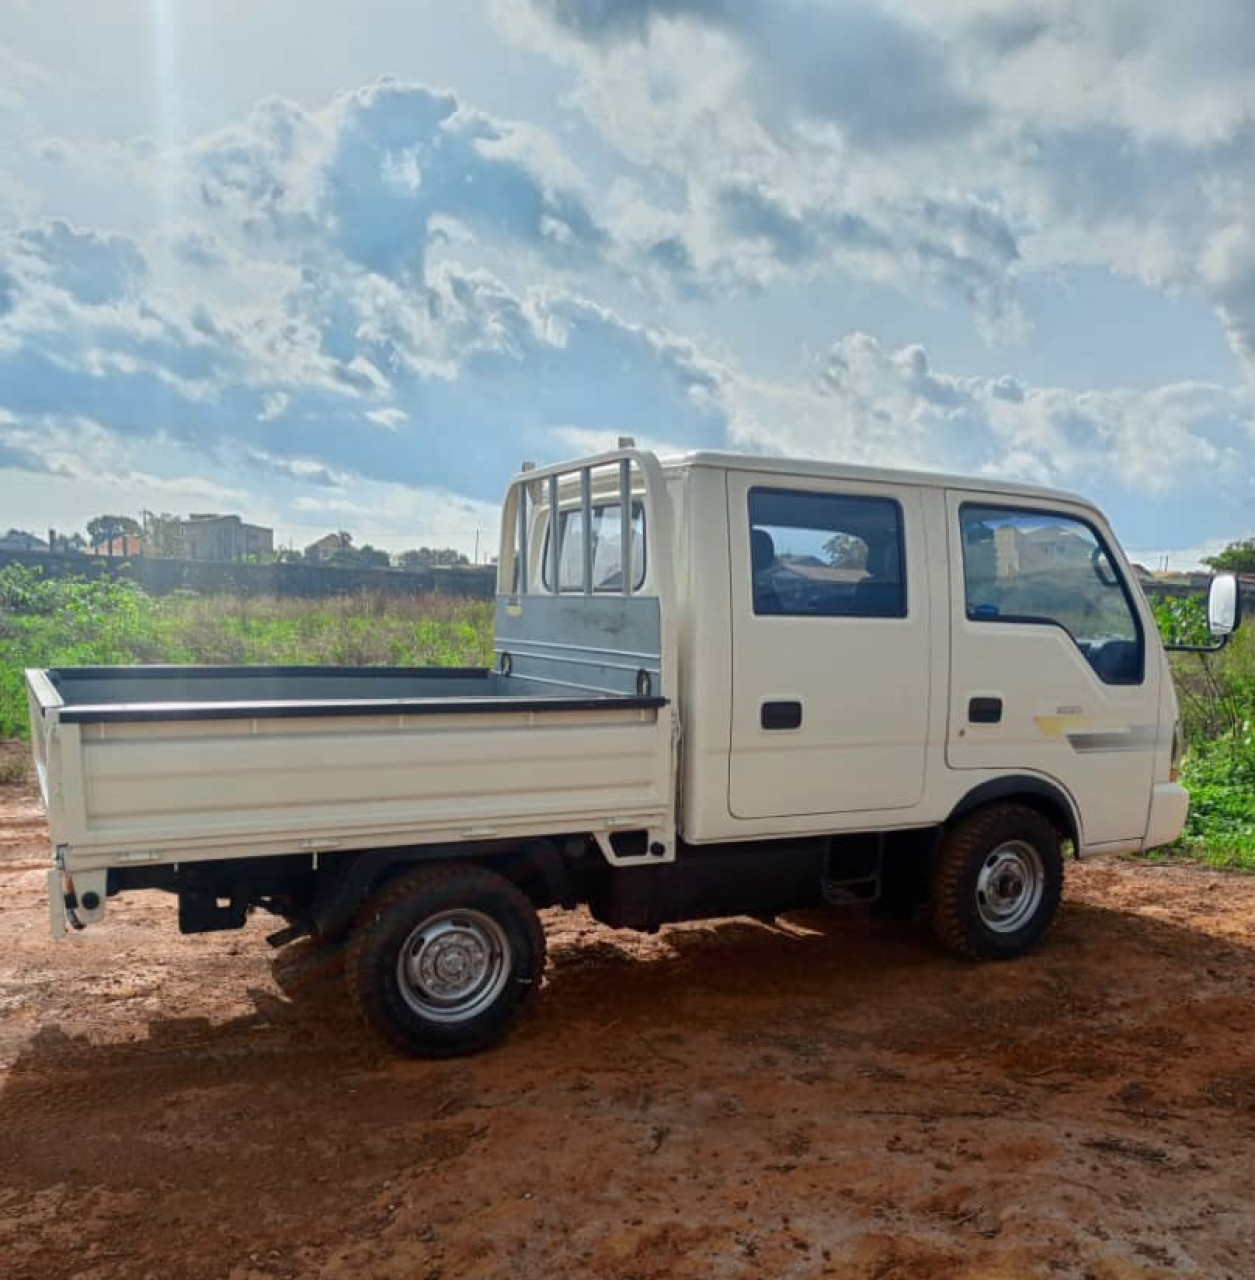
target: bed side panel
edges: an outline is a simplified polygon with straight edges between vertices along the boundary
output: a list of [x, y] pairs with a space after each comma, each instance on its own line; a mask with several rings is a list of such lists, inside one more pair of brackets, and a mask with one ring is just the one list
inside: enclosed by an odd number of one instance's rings
[[479, 716], [390, 714], [355, 717], [87, 724], [81, 728], [86, 819], [76, 857], [126, 852], [129, 860], [170, 861], [182, 851], [200, 850], [201, 856], [245, 855], [249, 852], [386, 845], [440, 838], [471, 838], [539, 823], [553, 832], [619, 824], [640, 815], [666, 815], [670, 810], [671, 708], [606, 708], [590, 710], [501, 712]]

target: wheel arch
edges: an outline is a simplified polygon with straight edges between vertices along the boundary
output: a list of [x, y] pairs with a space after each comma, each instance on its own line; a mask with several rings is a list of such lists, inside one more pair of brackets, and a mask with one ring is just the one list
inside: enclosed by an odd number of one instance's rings
[[565, 862], [555, 842], [530, 839], [519, 843], [483, 846], [419, 846], [390, 848], [363, 852], [342, 861], [318, 887], [310, 910], [316, 934], [330, 939], [344, 933], [362, 902], [397, 876], [420, 867], [462, 862], [497, 873], [523, 891], [538, 908], [553, 905], [574, 906], [577, 898]]
[[1062, 837], [1071, 840], [1075, 857], [1079, 855], [1081, 844], [1081, 827], [1078, 810], [1072, 798], [1059, 786], [1050, 780], [1035, 775], [1009, 775], [985, 781], [970, 789], [952, 809], [944, 825], [949, 827], [962, 818], [978, 810], [1000, 802], [1017, 802], [1035, 810], [1051, 821]]

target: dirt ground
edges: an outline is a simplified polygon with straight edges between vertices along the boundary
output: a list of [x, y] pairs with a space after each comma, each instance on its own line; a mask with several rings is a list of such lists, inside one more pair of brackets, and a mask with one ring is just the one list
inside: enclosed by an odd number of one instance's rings
[[551, 962], [541, 1000], [503, 1048], [472, 1060], [431, 1064], [394, 1058], [353, 1021], [330, 961], [300, 945], [271, 953], [263, 919], [239, 933], [180, 938], [173, 901], [154, 893], [114, 899], [107, 923], [55, 945], [47, 937], [45, 832], [28, 789], [0, 788], [0, 1273], [7, 1278], [323, 1277], [327, 1280], [456, 1277], [840, 1277], [856, 1280], [1255, 1276], [1255, 881], [1194, 868], [1099, 863], [1073, 867], [1060, 923], [1040, 953], [1010, 965], [975, 967], [943, 957], [919, 928], [821, 916], [672, 928], [651, 939], [605, 930], [581, 914], [550, 914]]

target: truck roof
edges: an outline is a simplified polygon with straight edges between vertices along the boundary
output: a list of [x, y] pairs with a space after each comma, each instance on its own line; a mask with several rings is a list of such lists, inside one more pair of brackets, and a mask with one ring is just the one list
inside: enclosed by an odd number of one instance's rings
[[811, 459], [741, 454], [704, 450], [659, 456], [660, 463], [667, 471], [703, 467], [772, 473], [784, 476], [803, 476], [910, 485], [922, 487], [959, 488], [1005, 496], [1028, 497], [1075, 504], [1093, 509], [1094, 505], [1090, 499], [1066, 490], [977, 476], [872, 467]]

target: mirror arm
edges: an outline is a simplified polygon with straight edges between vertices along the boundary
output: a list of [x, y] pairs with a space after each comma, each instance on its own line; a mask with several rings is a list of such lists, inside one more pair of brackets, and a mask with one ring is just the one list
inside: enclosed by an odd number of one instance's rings
[[1228, 634], [1220, 638], [1217, 642], [1210, 645], [1197, 645], [1170, 643], [1164, 643], [1163, 648], [1168, 652], [1179, 652], [1209, 654], [1221, 652], [1228, 644], [1232, 634]]

